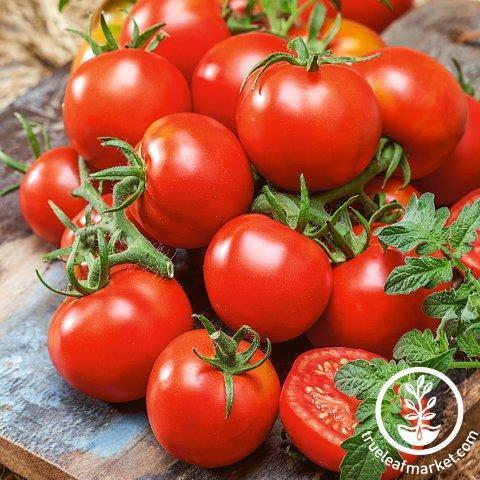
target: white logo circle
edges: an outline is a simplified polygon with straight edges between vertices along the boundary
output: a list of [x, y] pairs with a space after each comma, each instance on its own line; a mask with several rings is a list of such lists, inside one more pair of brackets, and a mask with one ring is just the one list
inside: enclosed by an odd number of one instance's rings
[[[390, 378], [383, 386], [379, 393], [376, 403], [375, 413], [376, 419], [380, 432], [388, 443], [399, 451], [416, 456], [422, 456], [432, 454], [441, 450], [451, 443], [460, 431], [463, 422], [464, 410], [462, 397], [458, 389], [451, 379], [439, 371], [430, 368], [422, 367], [412, 367], [401, 371]], [[397, 442], [389, 433], [385, 428], [382, 417], [382, 404], [387, 391], [401, 378], [414, 373], [423, 373], [434, 376], [446, 383], [454, 395], [457, 405], [457, 419], [454, 427], [448, 437], [436, 446], [428, 448], [422, 450], [406, 447]]]

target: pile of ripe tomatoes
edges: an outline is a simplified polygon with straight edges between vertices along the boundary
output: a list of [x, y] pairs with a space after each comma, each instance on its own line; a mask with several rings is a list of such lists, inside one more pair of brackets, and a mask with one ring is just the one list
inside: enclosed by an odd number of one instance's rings
[[[384, 294], [384, 284], [392, 269], [404, 263], [404, 253], [383, 247], [374, 235], [361, 251], [336, 262], [329, 245], [314, 240], [304, 194], [307, 187], [312, 208], [321, 192], [347, 192], [372, 162], [382, 137], [402, 147], [414, 185], [403, 185], [399, 167], [385, 185], [383, 177], [371, 178], [360, 195], [364, 205], [397, 203], [399, 210], [414, 193], [433, 191], [439, 205], [453, 206], [453, 212], [480, 196], [480, 191], [469, 192], [480, 184], [480, 104], [464, 93], [453, 75], [430, 56], [412, 49], [385, 45], [378, 33], [412, 6], [412, 0], [392, 0], [392, 11], [376, 0], [342, 0], [344, 21], [340, 24], [333, 1], [299, 1], [293, 17], [265, 10], [267, 2], [202, 0], [114, 0], [94, 25], [90, 36], [76, 56], [65, 92], [63, 119], [70, 145], [41, 152], [37, 142], [36, 161], [27, 168], [9, 158], [9, 164], [25, 174], [20, 186], [20, 205], [26, 221], [37, 235], [63, 248], [64, 259], [89, 247], [75, 232], [93, 228], [102, 218], [123, 212], [133, 232], [112, 239], [115, 233], [95, 232], [94, 248], [79, 261], [67, 260], [68, 279], [73, 289], [57, 310], [49, 327], [48, 348], [54, 366], [70, 386], [106, 402], [127, 402], [146, 396], [148, 415], [155, 437], [166, 450], [185, 462], [205, 467], [227, 466], [251, 454], [267, 437], [279, 413], [292, 442], [308, 459], [337, 472], [343, 456], [340, 444], [354, 432], [357, 401], [336, 390], [333, 380], [338, 369], [351, 359], [391, 358], [393, 346], [403, 334], [413, 329], [435, 328], [420, 308], [428, 290], [400, 297]], [[187, 295], [168, 267], [166, 276], [144, 267], [152, 252], [139, 247], [138, 235], [167, 257], [176, 258], [180, 249], [191, 251], [193, 267], [202, 264], [204, 284], [212, 308], [231, 337], [200, 316], [203, 328], [194, 329], [193, 308]], [[298, 357], [282, 387], [269, 355], [271, 343], [287, 342], [303, 335], [306, 352]], [[94, 188], [103, 183], [103, 201], [94, 203], [78, 193], [82, 183]], [[134, 185], [121, 209], [110, 193], [118, 185]], [[112, 263], [93, 272], [89, 257], [105, 253]], [[274, 212], [269, 216], [252, 207], [263, 193]], [[480, 257], [476, 248], [465, 261], [480, 275]], [[295, 223], [286, 212], [289, 201], [299, 211]], [[80, 156], [93, 174], [90, 178], [78, 168]], [[284, 193], [285, 210], [277, 209], [276, 192]], [[312, 37], [312, 26], [326, 11], [327, 17]], [[321, 204], [318, 212], [328, 216], [333, 206]], [[352, 234], [365, 228], [352, 217]], [[95, 278], [102, 288], [92, 288], [86, 278]], [[267, 353], [259, 348], [267, 340]], [[303, 201], [297, 201], [301, 184]]]

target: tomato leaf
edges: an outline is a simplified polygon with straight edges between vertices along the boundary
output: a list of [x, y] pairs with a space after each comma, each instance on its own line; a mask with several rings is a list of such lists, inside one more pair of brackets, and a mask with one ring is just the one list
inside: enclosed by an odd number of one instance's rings
[[474, 357], [480, 357], [480, 346], [479, 342], [480, 330], [480, 322], [471, 325], [463, 331], [459, 333], [456, 340], [461, 351], [467, 356], [471, 358]]
[[424, 303], [423, 308], [425, 313], [430, 316], [441, 319], [446, 318], [451, 319], [460, 317], [468, 302], [468, 298], [474, 289], [474, 285], [470, 283], [464, 283], [457, 289], [452, 289], [434, 293], [427, 297]]
[[459, 257], [472, 250], [472, 243], [477, 239], [477, 232], [480, 227], [480, 199], [471, 204], [464, 207], [456, 220], [452, 224], [450, 228], [450, 244], [453, 249], [457, 257]]
[[384, 383], [392, 376], [399, 371], [403, 370], [406, 366], [404, 362], [398, 362], [392, 361], [388, 363], [385, 360], [377, 358], [370, 362], [363, 360], [358, 360], [349, 362], [340, 369], [335, 376], [335, 386], [344, 393], [362, 400], [377, 396]]
[[445, 333], [441, 333], [437, 339], [429, 329], [422, 332], [414, 330], [401, 337], [394, 350], [394, 358], [398, 359], [402, 359], [412, 365], [421, 366], [436, 369], [443, 372], [447, 371], [455, 353], [457, 349], [449, 347], [449, 343]]
[[448, 208], [442, 208], [436, 211], [434, 203], [434, 195], [430, 193], [425, 193], [418, 199], [414, 194], [409, 202], [402, 220], [396, 224], [379, 229], [376, 233], [383, 244], [394, 247], [403, 252], [410, 252], [415, 249], [420, 254], [430, 254], [438, 250], [448, 242], [448, 231], [444, 226], [450, 214]]
[[430, 289], [442, 283], [450, 282], [453, 275], [453, 269], [451, 263], [448, 259], [431, 257], [410, 258], [406, 258], [405, 265], [395, 268], [389, 276], [385, 284], [385, 292], [392, 295], [401, 294], [408, 294], [424, 287]]
[[[379, 479], [386, 468], [383, 462], [370, 452], [369, 447], [369, 443], [364, 439], [365, 432], [354, 435], [342, 443], [342, 448], [347, 452], [340, 467], [341, 469], [340, 480], [372, 480]], [[372, 435], [373, 441], [377, 440], [383, 443], [383, 438], [377, 430], [376, 435]]]

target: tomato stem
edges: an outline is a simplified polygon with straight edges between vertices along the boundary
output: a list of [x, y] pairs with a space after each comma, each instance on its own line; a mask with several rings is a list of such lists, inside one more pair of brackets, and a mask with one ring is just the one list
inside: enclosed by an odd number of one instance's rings
[[[198, 319], [207, 331], [213, 343], [215, 350], [215, 357], [207, 357], [198, 353], [194, 347], [193, 352], [200, 359], [222, 372], [224, 379], [226, 403], [225, 418], [228, 419], [232, 411], [234, 399], [234, 376], [246, 373], [259, 367], [268, 360], [271, 354], [271, 341], [266, 339], [267, 349], [262, 359], [254, 363], [249, 363], [259, 348], [260, 344], [260, 336], [250, 326], [243, 326], [231, 337], [222, 331], [216, 329], [210, 320], [202, 315], [193, 315], [193, 317]], [[252, 337], [252, 342], [249, 348], [245, 351], [239, 352], [239, 344], [248, 336]]]

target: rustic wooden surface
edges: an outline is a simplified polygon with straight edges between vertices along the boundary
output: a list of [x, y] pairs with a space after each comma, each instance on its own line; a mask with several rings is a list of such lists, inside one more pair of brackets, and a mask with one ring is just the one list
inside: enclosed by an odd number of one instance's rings
[[[280, 435], [279, 421], [266, 443], [246, 460], [228, 468], [209, 471], [193, 468], [174, 460], [157, 445], [150, 431], [142, 402], [119, 406], [97, 402], [69, 388], [56, 374], [49, 362], [45, 342], [49, 319], [61, 299], [38, 284], [33, 271], [38, 267], [50, 282], [61, 286], [63, 279], [63, 268], [59, 265], [44, 265], [40, 257], [51, 248], [33, 236], [21, 218], [16, 195], [12, 194], [0, 203], [0, 463], [30, 480], [62, 480], [66, 479], [89, 480], [246, 480], [311, 480], [333, 477], [310, 464], [293, 461], [284, 451]], [[0, 115], [0, 148], [21, 159], [30, 158], [25, 142], [12, 115], [13, 111], [19, 111], [38, 121], [46, 122], [55, 145], [63, 143], [64, 139], [59, 112], [67, 70], [63, 68]], [[474, 375], [459, 385], [466, 400], [465, 432], [480, 425], [480, 375]], [[294, 355], [304, 347], [298, 342], [289, 348], [279, 346], [275, 350], [274, 362], [281, 372], [286, 371]], [[17, 175], [0, 167], [0, 188], [18, 179]], [[446, 397], [445, 422], [451, 421], [449, 401]], [[465, 375], [457, 372], [456, 380], [464, 380]], [[445, 478], [460, 478], [452, 471]], [[447, 448], [441, 454], [442, 459], [450, 453]]]

